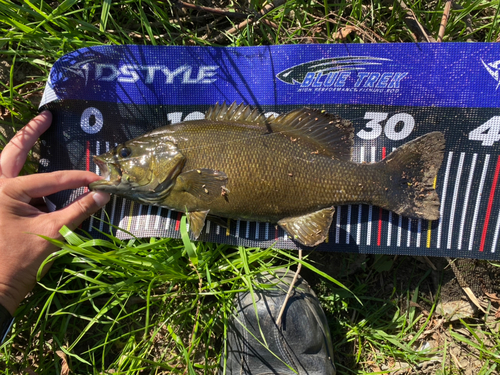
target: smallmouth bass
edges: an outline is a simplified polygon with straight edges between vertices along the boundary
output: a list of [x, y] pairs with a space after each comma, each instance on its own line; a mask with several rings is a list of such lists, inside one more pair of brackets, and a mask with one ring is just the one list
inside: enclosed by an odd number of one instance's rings
[[439, 198], [432, 184], [442, 163], [445, 140], [442, 132], [432, 132], [402, 145], [380, 162], [368, 164], [351, 162], [351, 151], [354, 140], [354, 128], [351, 122], [319, 110], [303, 108], [275, 117], [267, 118], [247, 105], [224, 104], [209, 108], [204, 119], [164, 126], [122, 144], [110, 151], [94, 158], [105, 179], [92, 183], [89, 188], [115, 194], [148, 205], [156, 205], [187, 213], [190, 229], [196, 239], [200, 235], [208, 214], [225, 218], [277, 223], [296, 241], [307, 246], [316, 246], [327, 238], [336, 205], [369, 203], [408, 217], [435, 220], [439, 218]]

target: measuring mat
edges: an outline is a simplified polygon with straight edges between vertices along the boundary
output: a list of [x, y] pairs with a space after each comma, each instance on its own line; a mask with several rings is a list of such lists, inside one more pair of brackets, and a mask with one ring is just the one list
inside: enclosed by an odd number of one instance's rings
[[[455, 43], [421, 44], [390, 44], [295, 45], [229, 48], [161, 46], [103, 46], [81, 49], [63, 57], [53, 65], [40, 107], [52, 111], [54, 120], [50, 130], [42, 136], [40, 172], [71, 169], [99, 171], [92, 158], [127, 140], [164, 125], [203, 118], [206, 109], [218, 102], [251, 104], [267, 115], [284, 113], [300, 107], [318, 108], [352, 121], [355, 127], [353, 162], [378, 162], [397, 147], [428, 132], [441, 131], [445, 134], [446, 146], [443, 163], [434, 183], [441, 200], [440, 220], [431, 221], [411, 219], [368, 205], [337, 206], [327, 243], [318, 246], [318, 250], [389, 254], [399, 254], [500, 259], [500, 189], [497, 185], [500, 172], [500, 43]], [[131, 234], [141, 237], [180, 237], [180, 213], [163, 208], [143, 205], [113, 195], [108, 206], [83, 224], [82, 229], [97, 237], [101, 236], [96, 229], [127, 239]], [[274, 224], [229, 220], [213, 222], [208, 220], [199, 238], [204, 241], [250, 246], [296, 249], [301, 247]], [[85, 190], [67, 191], [48, 197], [52, 209], [64, 207]], [[109, 222], [123, 230], [110, 227]]]

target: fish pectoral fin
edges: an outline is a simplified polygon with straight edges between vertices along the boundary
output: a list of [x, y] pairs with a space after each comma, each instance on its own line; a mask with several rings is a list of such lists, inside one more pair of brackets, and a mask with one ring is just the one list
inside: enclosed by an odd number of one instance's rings
[[306, 246], [315, 246], [325, 241], [329, 232], [335, 210], [335, 207], [330, 207], [308, 214], [302, 216], [285, 218], [278, 221], [278, 223], [282, 229], [288, 233], [293, 239]]
[[209, 210], [205, 211], [200, 211], [186, 212], [187, 216], [189, 225], [189, 228], [193, 235], [195, 239], [197, 239], [201, 233], [202, 230], [205, 224], [205, 221]]
[[223, 172], [210, 169], [195, 169], [180, 174], [177, 179], [176, 184], [176, 188], [189, 193], [201, 200], [207, 202], [211, 201], [216, 198], [227, 194], [226, 184], [228, 179], [226, 174]]

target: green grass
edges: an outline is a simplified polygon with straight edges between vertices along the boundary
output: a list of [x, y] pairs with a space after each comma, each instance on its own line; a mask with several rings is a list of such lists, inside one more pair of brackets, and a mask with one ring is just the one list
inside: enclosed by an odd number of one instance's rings
[[[137, 239], [121, 241], [110, 235], [106, 241], [92, 239], [64, 230], [65, 241], [60, 243], [61, 250], [54, 255], [54, 265], [19, 310], [19, 317], [7, 342], [0, 349], [0, 372], [7, 374], [28, 373], [51, 374], [60, 372], [62, 363], [57, 352], [63, 352], [73, 373], [147, 374], [152, 373], [215, 373], [222, 350], [227, 320], [235, 293], [255, 288], [254, 275], [281, 267], [297, 267], [296, 253], [272, 249], [238, 248], [222, 245], [167, 239]], [[281, 1], [258, 22], [249, 23], [238, 32], [227, 32], [245, 18], [226, 17], [180, 7], [173, 2], [144, 0], [102, 1], [4, 1], [0, 3], [0, 123], [5, 131], [0, 136], [3, 143], [35, 114], [51, 66], [60, 57], [79, 48], [105, 44], [204, 45], [244, 46], [299, 43], [375, 43], [421, 41], [423, 37], [405, 23], [407, 12], [396, 2], [376, 0], [369, 1]], [[424, 373], [423, 363], [430, 363], [436, 374], [460, 374], [465, 372], [453, 357], [455, 348], [475, 365], [478, 374], [498, 373], [500, 338], [493, 314], [452, 323], [440, 321], [435, 311], [440, 296], [430, 291], [435, 275], [410, 258], [341, 256], [342, 269], [355, 268], [356, 272], [349, 274], [333, 271], [331, 264], [339, 259], [311, 252], [303, 262], [303, 274], [315, 288], [329, 319], [339, 374], [395, 373], [398, 365], [410, 365], [415, 373]], [[445, 42], [494, 42], [500, 39], [500, 1], [466, 0], [453, 8], [444, 37]], [[405, 0], [430, 37], [437, 39], [444, 1], [434, 2]], [[223, 8], [254, 18], [266, 4], [253, 0], [248, 2], [196, 1], [198, 5]], [[343, 39], [338, 35], [346, 25], [356, 28]], [[433, 339], [439, 345], [429, 350], [421, 349]], [[345, 283], [350, 293], [335, 280]], [[34, 171], [33, 164], [25, 172]]]
[[[136, 373], [157, 368], [173, 373], [213, 372], [219, 360], [227, 316], [231, 312], [234, 295], [251, 287], [254, 275], [265, 270], [270, 272], [279, 267], [290, 267], [297, 263], [288, 253], [271, 249], [241, 248], [168, 239], [131, 240], [122, 241], [111, 235], [108, 240], [98, 240], [79, 235], [63, 227], [64, 242], [50, 240], [62, 248], [49, 261], [55, 261], [52, 269], [22, 307], [13, 332], [3, 350], [6, 360], [3, 368], [16, 373], [26, 364], [8, 352], [21, 351], [23, 359], [36, 364], [40, 374], [58, 372], [58, 362], [54, 360], [56, 351], [61, 350], [69, 356], [70, 368], [77, 373], [100, 373], [112, 368], [118, 373]], [[184, 223], [183, 233], [187, 234]]]

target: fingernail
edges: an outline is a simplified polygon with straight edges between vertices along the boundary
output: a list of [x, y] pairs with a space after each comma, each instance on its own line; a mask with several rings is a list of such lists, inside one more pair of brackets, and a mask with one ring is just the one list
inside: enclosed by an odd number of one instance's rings
[[110, 198], [110, 194], [104, 192], [98, 191], [94, 192], [93, 191], [93, 196], [92, 196], [95, 202], [99, 207], [103, 207], [104, 206], [109, 202]]

